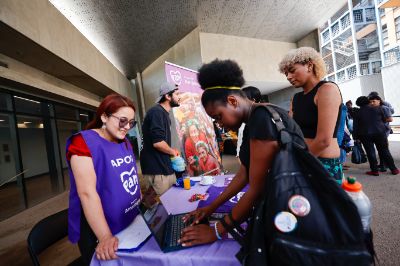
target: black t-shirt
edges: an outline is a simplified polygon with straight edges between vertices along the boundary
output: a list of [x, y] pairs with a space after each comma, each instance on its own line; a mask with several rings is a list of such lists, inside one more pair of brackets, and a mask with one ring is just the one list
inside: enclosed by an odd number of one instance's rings
[[354, 129], [353, 134], [356, 139], [360, 136], [380, 134], [385, 134], [387, 130], [387, 126], [385, 124], [385, 120], [386, 116], [382, 106], [377, 107], [373, 107], [368, 105], [361, 107], [358, 111], [354, 116], [353, 121], [354, 121], [353, 125]]
[[169, 175], [175, 172], [172, 168], [169, 154], [163, 153], [154, 148], [153, 144], [158, 142], [165, 141], [169, 145], [171, 145], [171, 132], [170, 128], [171, 124], [169, 114], [161, 105], [157, 104], [148, 111], [145, 118], [142, 126], [143, 142], [143, 147], [140, 160], [142, 172], [143, 174], [154, 175]]
[[[242, 144], [240, 148], [239, 157], [241, 162], [245, 167], [248, 174], [250, 167], [250, 139], [265, 140], [277, 140], [278, 136], [276, 125], [272, 122], [272, 118], [269, 112], [265, 108], [261, 107], [256, 107], [252, 112], [243, 132], [243, 139]], [[287, 111], [275, 106], [270, 106], [278, 112], [285, 126], [290, 132], [294, 132], [299, 135], [301, 140], [303, 136], [301, 130], [297, 124], [288, 115]], [[303, 140], [302, 140], [298, 143], [303, 143]]]

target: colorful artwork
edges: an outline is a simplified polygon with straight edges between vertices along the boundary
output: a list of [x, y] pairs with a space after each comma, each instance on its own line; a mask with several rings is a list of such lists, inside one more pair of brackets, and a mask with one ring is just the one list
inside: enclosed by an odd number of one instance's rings
[[172, 109], [176, 123], [176, 129], [181, 142], [182, 154], [186, 161], [187, 165], [187, 173], [191, 176], [197, 176], [202, 174], [213, 175], [221, 174], [221, 159], [218, 148], [213, 124], [211, 119], [206, 113], [201, 104], [201, 97], [202, 91], [197, 81], [197, 72], [166, 62], [165, 66], [167, 81], [176, 83], [180, 87], [181, 95], [181, 100], [180, 107]]

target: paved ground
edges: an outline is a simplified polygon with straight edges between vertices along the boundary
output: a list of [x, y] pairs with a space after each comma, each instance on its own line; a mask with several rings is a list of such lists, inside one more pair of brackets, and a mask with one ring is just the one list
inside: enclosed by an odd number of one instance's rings
[[[375, 237], [375, 247], [380, 261], [380, 265], [400, 265], [400, 175], [394, 176], [387, 173], [377, 177], [366, 176], [364, 173], [368, 170], [368, 164], [357, 165], [347, 164], [351, 167], [345, 171], [346, 176], [353, 175], [363, 184], [364, 190], [370, 199], [373, 205], [373, 210], [372, 227]], [[46, 216], [59, 210], [66, 208], [68, 200], [68, 192], [65, 192], [58, 196], [42, 203], [4, 221], [0, 222], [0, 265], [30, 265], [30, 260], [26, 245], [26, 237], [31, 227], [42, 217]], [[40, 257], [42, 265], [64, 265], [76, 258], [79, 254], [77, 247], [72, 245], [65, 239]], [[396, 161], [397, 166], [400, 167], [400, 135], [392, 136], [390, 145], [392, 154]], [[231, 173], [235, 173], [239, 167], [238, 160], [233, 156], [223, 156], [223, 166]]]
[[[384, 173], [377, 177], [364, 175], [369, 169], [368, 163], [357, 165], [346, 163], [350, 168], [344, 172], [346, 176], [352, 176], [356, 177], [358, 181], [362, 183], [364, 192], [369, 198], [372, 204], [373, 211], [372, 224], [372, 228], [374, 235], [374, 241], [376, 250], [380, 265], [400, 265], [400, 175], [392, 176], [390, 172]], [[390, 149], [397, 165], [400, 169], [400, 134], [396, 134], [395, 136], [391, 136]], [[232, 156], [224, 156], [223, 161], [224, 166], [230, 173], [234, 173], [238, 169], [237, 159]]]
[[[390, 172], [384, 173], [377, 177], [373, 176], [368, 176], [364, 174], [369, 168], [368, 162], [365, 164], [359, 165], [347, 164], [352, 166], [345, 172], [346, 176], [351, 175], [356, 177], [362, 183], [364, 191], [371, 201], [373, 210], [372, 225], [372, 229], [374, 233], [375, 241], [375, 248], [381, 265], [400, 265], [400, 232], [399, 228], [400, 224], [400, 175], [392, 176]], [[400, 168], [400, 134], [394, 134], [390, 136], [390, 149], [397, 167]]]

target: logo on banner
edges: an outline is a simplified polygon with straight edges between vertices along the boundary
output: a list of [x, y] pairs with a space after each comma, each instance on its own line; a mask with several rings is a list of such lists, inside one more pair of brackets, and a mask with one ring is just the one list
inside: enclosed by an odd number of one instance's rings
[[239, 192], [236, 196], [232, 197], [229, 201], [232, 203], [236, 204], [241, 198], [245, 192]]
[[137, 192], [138, 186], [138, 177], [134, 165], [130, 171], [128, 171], [122, 172], [120, 175], [121, 181], [125, 190], [130, 194], [133, 195]]
[[182, 81], [182, 77], [180, 72], [178, 70], [174, 71], [175, 70], [171, 70], [169, 71], [171, 79], [176, 83], [174, 84], [180, 85]]

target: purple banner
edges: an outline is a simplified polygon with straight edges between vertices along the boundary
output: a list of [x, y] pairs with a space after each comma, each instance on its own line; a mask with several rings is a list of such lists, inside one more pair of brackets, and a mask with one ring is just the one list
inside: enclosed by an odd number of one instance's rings
[[181, 101], [179, 107], [173, 109], [177, 133], [181, 143], [182, 154], [186, 161], [186, 170], [189, 176], [196, 176], [207, 173], [207, 175], [217, 175], [221, 173], [221, 160], [215, 135], [214, 126], [211, 119], [206, 113], [201, 104], [201, 95], [203, 91], [197, 81], [197, 72], [189, 69], [166, 62], [165, 67], [167, 81], [177, 84], [179, 87]]
[[182, 92], [191, 92], [196, 93], [201, 95], [202, 94], [202, 90], [197, 80], [197, 72], [183, 67], [166, 62], [165, 63], [165, 68], [167, 80], [169, 82], [177, 84]]

